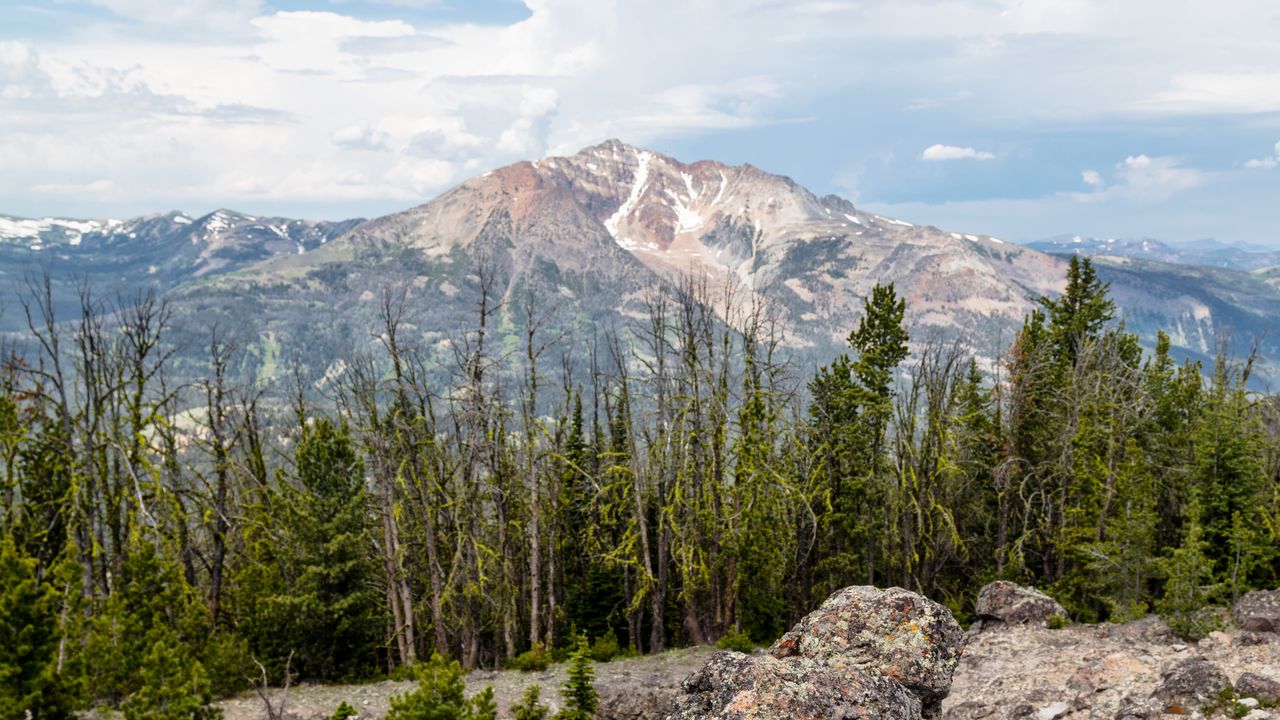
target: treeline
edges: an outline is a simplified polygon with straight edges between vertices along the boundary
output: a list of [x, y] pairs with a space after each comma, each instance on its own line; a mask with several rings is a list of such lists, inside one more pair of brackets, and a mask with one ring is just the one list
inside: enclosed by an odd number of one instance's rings
[[[978, 587], [998, 577], [1032, 583], [1054, 594], [1078, 621], [1125, 620], [1156, 610], [1187, 636], [1208, 631], [1217, 619], [1211, 608], [1250, 588], [1280, 585], [1280, 429], [1275, 398], [1247, 390], [1252, 363], [1221, 352], [1214, 368], [1172, 359], [1167, 336], [1148, 354], [1114, 318], [1114, 307], [1088, 261], [1073, 259], [1064, 295], [1042, 301], [995, 367], [983, 368], [958, 344], [922, 341], [909, 353], [903, 303], [891, 286], [875, 288], [849, 338], [850, 351], [806, 378], [784, 360], [777, 317], [763, 300], [734, 298], [700, 278], [655, 291], [632, 328], [593, 337], [564, 336], [532, 296], [503, 299], [491, 273], [476, 274], [475, 325], [444, 346], [421, 347], [406, 319], [413, 310], [405, 292], [383, 294], [377, 353], [352, 355], [319, 383], [293, 378], [292, 389], [269, 396], [237, 379], [240, 349], [221, 332], [210, 333], [207, 379], [182, 386], [171, 379], [168, 306], [148, 294], [104, 307], [85, 291], [79, 320], [55, 319], [46, 284], [34, 283], [25, 310], [34, 346], [8, 350], [0, 382], [0, 636], [23, 641], [0, 644], [0, 715], [60, 718], [71, 708], [104, 705], [123, 709], [127, 718], [207, 717], [212, 696], [238, 691], [254, 678], [338, 681], [386, 676], [439, 652], [468, 666], [503, 666], [563, 653], [586, 635], [604, 656], [722, 640], [769, 642], [834, 590], [848, 584], [898, 585], [931, 596], [967, 619]], [[725, 322], [712, 308], [738, 307]]]

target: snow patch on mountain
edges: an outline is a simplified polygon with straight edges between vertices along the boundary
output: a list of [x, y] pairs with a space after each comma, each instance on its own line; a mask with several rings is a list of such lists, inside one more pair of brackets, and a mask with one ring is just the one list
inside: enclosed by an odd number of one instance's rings
[[609, 218], [604, 223], [606, 229], [617, 241], [619, 223], [633, 211], [646, 188], [648, 182], [650, 165], [653, 155], [646, 151], [637, 151], [637, 166], [629, 196]]

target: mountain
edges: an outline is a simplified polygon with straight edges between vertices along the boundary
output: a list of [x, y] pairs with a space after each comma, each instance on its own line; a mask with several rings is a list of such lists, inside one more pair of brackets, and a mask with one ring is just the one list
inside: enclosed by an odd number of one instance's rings
[[1280, 252], [1253, 245], [1224, 243], [1210, 239], [1206, 239], [1173, 245], [1154, 239], [1113, 238], [1101, 239], [1076, 235], [1064, 235], [1029, 243], [1028, 247], [1051, 254], [1079, 254], [1093, 257], [1100, 256], [1130, 257], [1176, 264], [1205, 266], [1249, 272], [1280, 265]]
[[[475, 326], [482, 277], [501, 309], [495, 320], [504, 349], [513, 353], [525, 318], [525, 297], [554, 310], [553, 331], [585, 338], [645, 317], [653, 287], [679, 285], [692, 275], [701, 278], [702, 291], [723, 321], [738, 323], [753, 298], [768, 300], [785, 334], [783, 348], [807, 362], [824, 361], [840, 349], [861, 312], [861, 301], [876, 282], [893, 282], [908, 302], [908, 322], [914, 339], [959, 339], [989, 362], [1007, 345], [1038, 297], [1062, 289], [1066, 259], [981, 234], [943, 230], [869, 213], [836, 196], [819, 197], [789, 179], [747, 165], [732, 166], [710, 161], [687, 163], [613, 140], [567, 156], [517, 163], [468, 180], [423, 205], [357, 225], [341, 237], [305, 254], [283, 256], [175, 289], [178, 305], [203, 318], [256, 318], [259, 372], [273, 372], [291, 347], [315, 353], [313, 372], [322, 377], [345, 352], [376, 344], [376, 319], [386, 288], [402, 288], [408, 297], [407, 327], [433, 354], [432, 363], [447, 365], [464, 329]], [[1207, 357], [1222, 329], [1261, 334], [1279, 314], [1280, 291], [1244, 273], [1193, 271], [1174, 265], [1100, 257], [1100, 271], [1110, 280], [1128, 326], [1151, 344], [1157, 330], [1168, 329], [1185, 355]]]
[[[314, 249], [354, 227], [361, 221], [324, 222], [256, 217], [228, 210], [220, 210], [195, 218], [178, 211], [123, 220], [27, 219], [0, 215], [0, 281], [6, 289], [48, 270], [55, 285], [55, 301], [64, 316], [75, 309], [80, 283], [87, 281], [101, 296], [150, 288], [161, 292], [188, 281], [234, 270], [268, 259]], [[0, 331], [21, 328], [26, 321], [14, 311], [0, 316]]]
[[[783, 334], [782, 348], [807, 367], [831, 358], [860, 317], [862, 300], [877, 282], [893, 282], [908, 304], [907, 320], [914, 341], [959, 340], [989, 363], [1007, 346], [1038, 297], [1062, 290], [1067, 259], [980, 233], [949, 231], [873, 214], [833, 195], [818, 197], [790, 179], [747, 165], [733, 166], [711, 161], [688, 163], [612, 140], [568, 156], [517, 163], [470, 179], [420, 206], [372, 220], [331, 223], [267, 220], [221, 211], [195, 220], [177, 213], [91, 227], [44, 220], [49, 228], [11, 245], [32, 257], [78, 258], [92, 252], [121, 282], [146, 280], [169, 293], [180, 343], [194, 349], [207, 342], [209, 325], [235, 330], [249, 353], [244, 370], [265, 379], [296, 361], [317, 380], [333, 374], [353, 351], [378, 346], [385, 298], [405, 297], [403, 337], [422, 348], [425, 365], [442, 372], [456, 366], [456, 350], [473, 341], [481, 305], [489, 309], [486, 342], [503, 360], [517, 356], [531, 315], [546, 336], [567, 335], [585, 349], [611, 331], [629, 332], [642, 342], [656, 287], [693, 289], [724, 324], [740, 324], [751, 307], [765, 301]], [[1151, 345], [1158, 330], [1167, 330], [1183, 355], [1206, 359], [1227, 331], [1239, 338], [1267, 335], [1280, 317], [1280, 291], [1268, 278], [1228, 269], [1195, 267], [1113, 254], [1097, 254], [1099, 273], [1109, 282], [1127, 326]], [[145, 235], [146, 222], [168, 229]], [[1263, 350], [1280, 350], [1274, 339]]]
[[411, 324], [425, 344], [445, 354], [458, 328], [474, 325], [478, 265], [488, 266], [496, 297], [504, 301], [502, 321], [513, 333], [522, 323], [521, 303], [531, 292], [543, 305], [554, 306], [563, 332], [601, 332], [645, 315], [647, 298], [657, 285], [675, 286], [690, 276], [702, 278], [704, 291], [723, 320], [736, 323], [753, 297], [772, 302], [791, 351], [823, 360], [842, 347], [861, 310], [861, 300], [876, 282], [894, 282], [907, 301], [914, 337], [964, 337], [983, 357], [994, 357], [1038, 296], [1062, 287], [1065, 262], [986, 235], [948, 232], [866, 212], [835, 196], [818, 197], [791, 180], [753, 168], [706, 161], [687, 163], [611, 140], [569, 156], [519, 163], [470, 179], [421, 206], [365, 222], [322, 247], [298, 256], [282, 257], [177, 289], [179, 303], [204, 317], [261, 318], [264, 359], [287, 347], [361, 348], [371, 342], [370, 326], [385, 287], [405, 287], [417, 313]]

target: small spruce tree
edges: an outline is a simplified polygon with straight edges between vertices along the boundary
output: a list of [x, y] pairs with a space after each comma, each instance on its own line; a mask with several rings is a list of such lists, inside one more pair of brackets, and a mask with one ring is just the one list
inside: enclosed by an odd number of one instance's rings
[[590, 720], [594, 715], [598, 707], [598, 695], [593, 685], [595, 675], [591, 657], [591, 650], [585, 635], [579, 635], [577, 647], [570, 659], [568, 669], [568, 681], [560, 688], [565, 707], [555, 715], [555, 720]]
[[1163, 596], [1157, 604], [1157, 610], [1176, 634], [1187, 639], [1201, 639], [1217, 627], [1212, 616], [1205, 612], [1208, 603], [1213, 594], [1213, 575], [1212, 560], [1206, 555], [1207, 542], [1203, 540], [1203, 530], [1197, 518], [1199, 511], [1198, 503], [1193, 502], [1186, 533], [1180, 547], [1174, 549], [1168, 557], [1161, 560], [1160, 565], [1167, 578]]
[[535, 684], [526, 688], [519, 701], [511, 706], [511, 712], [514, 720], [547, 720], [550, 713], [549, 708], [540, 702], [541, 687]]

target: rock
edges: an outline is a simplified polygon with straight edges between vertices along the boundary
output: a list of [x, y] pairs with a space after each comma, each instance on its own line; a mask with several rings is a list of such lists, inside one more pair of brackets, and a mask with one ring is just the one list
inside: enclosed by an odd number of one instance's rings
[[1001, 580], [990, 583], [982, 588], [979, 594], [975, 608], [975, 612], [980, 619], [988, 621], [992, 620], [1011, 625], [1032, 623], [1046, 626], [1050, 618], [1056, 616], [1067, 618], [1066, 610], [1054, 599], [1036, 589]]
[[982, 703], [975, 701], [966, 701], [946, 710], [943, 716], [944, 720], [979, 720], [990, 716], [994, 713], [994, 708]]
[[1273, 641], [1277, 637], [1277, 633], [1249, 631], [1240, 631], [1235, 638], [1234, 643], [1239, 646], [1252, 646], [1266, 644]]
[[631, 692], [611, 692], [600, 696], [596, 718], [603, 720], [663, 720], [672, 712], [678, 692], [678, 688], [670, 688], [659, 686]]
[[1248, 631], [1280, 633], [1280, 589], [1270, 591], [1253, 591], [1245, 594], [1238, 599], [1232, 610], [1232, 618], [1241, 629]]
[[1119, 708], [1115, 716], [1115, 720], [1146, 720], [1153, 715], [1152, 710], [1145, 703], [1129, 698], [1125, 698], [1121, 703]]
[[1238, 677], [1234, 687], [1238, 696], [1256, 699], [1269, 704], [1280, 704], [1280, 681], [1275, 680], [1252, 672], [1245, 672]]
[[937, 708], [950, 689], [952, 675], [965, 643], [963, 631], [946, 608], [917, 594], [898, 588], [882, 590], [867, 586], [855, 586], [838, 591], [776, 642], [769, 651], [775, 658], [802, 657], [836, 667], [852, 666], [889, 677], [919, 696], [927, 711]]
[[704, 718], [790, 718], [794, 720], [897, 718], [921, 718], [921, 701], [899, 684], [885, 677], [851, 668], [837, 669], [803, 658], [784, 661], [770, 656], [754, 657], [735, 652], [723, 652], [715, 654], [703, 669], [686, 680], [684, 686], [685, 694], [668, 720], [700, 720]]
[[1128, 653], [1114, 653], [1103, 658], [1095, 660], [1079, 667], [1067, 681], [1067, 687], [1081, 694], [1090, 694], [1116, 686], [1144, 670], [1146, 665]]
[[1231, 689], [1230, 681], [1216, 665], [1202, 658], [1197, 657], [1180, 661], [1164, 674], [1162, 684], [1153, 692], [1152, 696], [1165, 712], [1186, 711], [1215, 703], [1223, 691]]
[[1070, 704], [1063, 702], [1057, 702], [1037, 710], [1034, 717], [1038, 720], [1054, 720], [1064, 715], [1071, 710]]
[[951, 677], [965, 644], [965, 635], [946, 607], [899, 588], [884, 590], [863, 586], [839, 590], [783, 636], [765, 654], [749, 656], [734, 652], [716, 652], [702, 669], [685, 680], [682, 694], [668, 720], [699, 720], [752, 718], [756, 720], [801, 720], [871, 718], [902, 720], [941, 717], [941, 702], [950, 690]]

